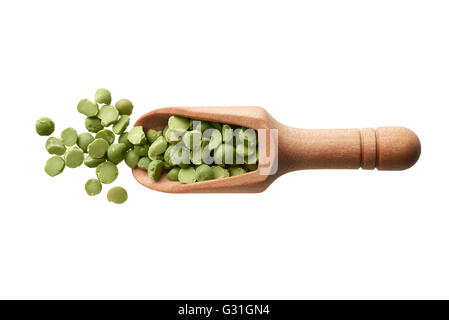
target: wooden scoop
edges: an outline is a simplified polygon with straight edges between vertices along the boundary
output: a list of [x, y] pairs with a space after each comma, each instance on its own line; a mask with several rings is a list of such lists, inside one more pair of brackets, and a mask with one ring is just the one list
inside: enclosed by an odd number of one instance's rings
[[145, 131], [151, 128], [162, 131], [171, 115], [178, 115], [197, 120], [203, 120], [231, 124], [256, 129], [259, 137], [259, 169], [237, 176], [188, 184], [168, 180], [165, 173], [159, 181], [154, 181], [149, 178], [145, 170], [138, 168], [132, 169], [135, 179], [141, 184], [154, 190], [172, 193], [213, 193], [262, 192], [276, 179], [280, 176], [291, 171], [309, 169], [354, 169], [403, 170], [409, 168], [415, 164], [420, 155], [421, 148], [419, 139], [411, 130], [401, 127], [387, 127], [360, 129], [299, 129], [286, 126], [277, 121], [264, 109], [260, 107], [168, 107], [155, 110], [145, 114], [136, 121], [135, 126], [143, 126]]

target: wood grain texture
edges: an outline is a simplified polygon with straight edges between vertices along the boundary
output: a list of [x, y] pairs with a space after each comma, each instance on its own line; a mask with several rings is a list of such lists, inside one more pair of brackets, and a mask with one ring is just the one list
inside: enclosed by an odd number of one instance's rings
[[372, 170], [376, 167], [377, 155], [377, 144], [376, 131], [372, 128], [365, 128], [361, 130], [361, 169]]
[[[189, 184], [182, 184], [176, 181], [169, 181], [165, 175], [157, 182], [151, 180], [148, 176], [146, 171], [138, 168], [133, 169], [133, 174], [137, 181], [143, 185], [154, 190], [172, 193], [223, 193], [262, 192], [275, 180], [280, 176], [291, 171], [310, 169], [356, 169], [360, 168], [373, 170], [376, 166], [379, 170], [403, 170], [412, 166], [419, 158], [421, 147], [418, 137], [409, 129], [400, 127], [386, 127], [375, 130], [371, 128], [361, 129], [299, 129], [286, 126], [278, 122], [264, 109], [260, 107], [168, 107], [154, 110], [140, 117], [134, 125], [142, 125], [146, 131], [150, 128], [162, 131], [170, 115], [179, 115], [194, 119], [212, 121], [238, 125], [258, 130], [260, 136], [263, 128], [269, 136], [271, 130], [277, 130], [278, 140], [274, 146], [277, 150], [275, 157], [279, 166], [273, 175], [261, 175], [261, 169], [238, 176]], [[276, 161], [264, 157], [259, 145], [259, 156], [262, 162], [267, 159], [267, 166], [275, 166]]]
[[377, 142], [377, 168], [380, 170], [402, 170], [407, 169], [414, 165], [419, 158], [421, 151], [421, 146], [418, 138], [414, 132], [406, 128], [400, 127], [381, 127], [376, 130]]

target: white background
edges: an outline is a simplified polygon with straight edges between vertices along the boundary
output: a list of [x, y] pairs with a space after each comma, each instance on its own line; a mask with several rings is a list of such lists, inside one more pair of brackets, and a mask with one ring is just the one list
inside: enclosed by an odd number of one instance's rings
[[[0, 84], [2, 115], [0, 242], [0, 298], [236, 298], [343, 298], [449, 298], [448, 128], [449, 78], [449, 3], [443, 1], [190, 1], [3, 1], [0, 5]], [[277, 120], [294, 127], [313, 128], [371, 127], [396, 125], [409, 127], [419, 135], [423, 147], [421, 158], [414, 168], [402, 172], [354, 171], [302, 171], [284, 175], [262, 194], [163, 194], [144, 188], [134, 180], [129, 169], [122, 163], [119, 180], [112, 184], [127, 187], [130, 200], [121, 206], [106, 202], [107, 185], [97, 197], [88, 197], [84, 191], [84, 181], [95, 176], [93, 168], [67, 169], [59, 176], [50, 179], [43, 170], [46, 159], [45, 138], [35, 134], [34, 120], [47, 115], [56, 122], [56, 134], [69, 125], [83, 132], [83, 117], [75, 109], [79, 99], [92, 96], [98, 87], [110, 88], [114, 100], [127, 97], [135, 103], [134, 121], [145, 112], [164, 106], [232, 106], [257, 105], [265, 107]]]

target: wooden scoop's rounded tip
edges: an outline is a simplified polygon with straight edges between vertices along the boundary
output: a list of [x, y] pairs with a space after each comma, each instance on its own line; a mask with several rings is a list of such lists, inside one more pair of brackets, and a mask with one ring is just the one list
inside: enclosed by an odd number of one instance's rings
[[376, 129], [377, 151], [377, 168], [380, 170], [404, 170], [413, 166], [419, 158], [421, 153], [421, 144], [419, 139], [415, 133], [408, 128], [400, 127], [381, 127]]

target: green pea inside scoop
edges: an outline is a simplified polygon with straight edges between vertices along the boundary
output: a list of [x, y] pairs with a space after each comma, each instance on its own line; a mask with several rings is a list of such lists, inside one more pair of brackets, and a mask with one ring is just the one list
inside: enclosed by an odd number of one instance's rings
[[162, 131], [152, 130], [154, 129], [149, 129], [147, 132], [147, 138], [149, 143], [152, 144], [158, 138], [161, 136], [162, 136]]
[[137, 165], [138, 167], [145, 170], [148, 170], [148, 167], [152, 160], [149, 159], [149, 157], [142, 157], [138, 160]]
[[204, 181], [208, 180], [213, 179], [213, 172], [210, 166], [209, 166], [205, 164], [200, 164], [196, 169], [196, 175], [197, 181]]
[[134, 145], [138, 145], [142, 144], [146, 141], [146, 137], [142, 126], [134, 126], [128, 133], [128, 141]]
[[229, 168], [229, 172], [230, 176], [234, 176], [243, 174], [247, 172], [247, 169], [245, 167], [241, 166], [234, 166]]
[[168, 145], [167, 146], [167, 142], [164, 137], [160, 137], [155, 140], [153, 144], [152, 143], [148, 150], [148, 156], [155, 156], [163, 154], [167, 149]]
[[168, 127], [171, 129], [175, 129], [188, 130], [190, 126], [190, 120], [187, 118], [179, 116], [173, 115], [169, 117], [168, 122]]
[[143, 156], [147, 156], [148, 155], [149, 147], [151, 147], [147, 144], [145, 143], [141, 145], [135, 145], [133, 148], [133, 149], [136, 153], [138, 155], [141, 157]]
[[195, 168], [192, 166], [188, 166], [190, 167], [182, 168], [181, 168], [178, 174], [178, 180], [182, 183], [187, 184], [196, 182], [197, 178]]
[[174, 181], [178, 181], [178, 179], [179, 171], [182, 170], [178, 167], [175, 167], [171, 169], [167, 174], [167, 178], [170, 180]]
[[230, 175], [228, 170], [222, 167], [218, 166], [214, 166], [210, 169], [212, 169], [212, 173], [213, 179], [217, 179], [229, 177]]
[[148, 166], [148, 175], [151, 179], [155, 181], [159, 180], [164, 169], [164, 162], [160, 160], [152, 160]]

